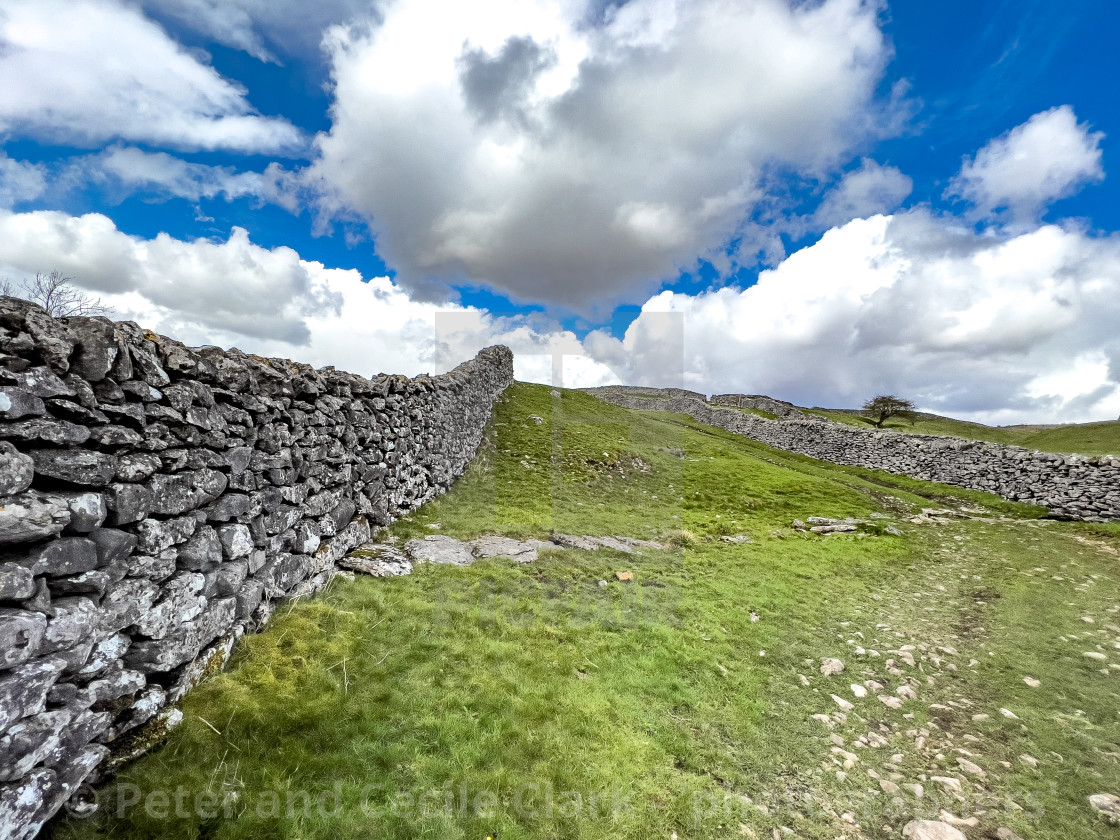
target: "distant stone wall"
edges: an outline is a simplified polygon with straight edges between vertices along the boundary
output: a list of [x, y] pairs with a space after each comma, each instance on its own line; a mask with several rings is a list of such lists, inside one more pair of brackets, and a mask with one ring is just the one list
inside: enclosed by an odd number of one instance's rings
[[313, 592], [331, 579], [337, 559], [370, 537], [370, 525], [383, 525], [447, 489], [475, 454], [495, 399], [513, 380], [512, 352], [495, 346], [441, 377], [360, 376], [210, 347], [193, 349], [129, 323], [97, 318], [55, 319], [25, 301], [0, 297], [0, 838], [30, 838], [82, 784], [141, 751], [182, 717], [172, 704], [226, 658], [239, 636], [266, 623], [277, 600]]
[[791, 403], [762, 395], [723, 394], [711, 396], [710, 404], [714, 406], [746, 408], [764, 411], [783, 419], [802, 419], [806, 416], [804, 411]]
[[635, 386], [611, 385], [587, 390], [598, 395], [608, 394], [623, 397], [640, 397], [644, 395], [652, 395], [658, 398], [670, 399], [675, 398], [688, 398], [707, 401], [707, 396], [701, 393], [677, 388], [662, 388]]
[[811, 419], [775, 421], [729, 408], [718, 408], [696, 398], [640, 399], [616, 388], [587, 389], [589, 394], [630, 409], [682, 412], [701, 422], [720, 427], [777, 448], [835, 463], [865, 467], [997, 494], [1005, 498], [1043, 506], [1058, 516], [1091, 521], [1120, 520], [1120, 459], [1111, 456], [1093, 457], [1036, 452], [1025, 448], [952, 437], [877, 431]]

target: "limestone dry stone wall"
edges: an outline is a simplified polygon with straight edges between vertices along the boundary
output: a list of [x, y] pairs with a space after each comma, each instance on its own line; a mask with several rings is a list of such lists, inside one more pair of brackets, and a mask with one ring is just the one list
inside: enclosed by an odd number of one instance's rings
[[811, 419], [771, 420], [730, 408], [718, 408], [698, 398], [651, 399], [632, 396], [634, 392], [657, 393], [657, 389], [610, 387], [587, 390], [591, 394], [626, 408], [686, 413], [701, 422], [732, 431], [774, 447], [834, 463], [865, 467], [997, 494], [1005, 498], [1043, 506], [1061, 517], [1093, 521], [1120, 520], [1120, 459], [1110, 456], [1091, 457], [1037, 452], [1025, 448], [953, 437], [877, 431]]
[[444, 376], [372, 378], [210, 347], [192, 348], [129, 323], [84, 317], [53, 319], [35, 304], [0, 297], [0, 838], [30, 838], [79, 787], [141, 751], [181, 717], [173, 704], [209, 670], [225, 659], [239, 636], [266, 623], [276, 600], [313, 592], [333, 576], [336, 561], [380, 527], [446, 489], [475, 454], [495, 399], [513, 380], [512, 355], [506, 347], [491, 347]]

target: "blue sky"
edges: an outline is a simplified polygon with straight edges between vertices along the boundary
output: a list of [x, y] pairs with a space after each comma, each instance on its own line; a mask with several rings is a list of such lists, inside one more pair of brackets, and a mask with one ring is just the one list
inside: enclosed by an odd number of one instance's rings
[[495, 340], [514, 345], [523, 378], [549, 379], [556, 354], [565, 358], [565, 385], [619, 381], [686, 385], [700, 390], [762, 392], [810, 404], [851, 405], [880, 390], [906, 393], [928, 409], [994, 422], [1115, 419], [1120, 410], [1120, 340], [1114, 336], [1120, 286], [1120, 188], [1109, 174], [1120, 111], [1112, 80], [1120, 77], [1120, 7], [1102, 0], [947, 2], [635, 0], [618, 5], [567, 0], [495, 0], [471, 12], [448, 0], [326, 0], [310, 9], [295, 0], [0, 0], [0, 275], [17, 283], [38, 271], [62, 269], [124, 316], [195, 343], [214, 343], [368, 372], [444, 369]]

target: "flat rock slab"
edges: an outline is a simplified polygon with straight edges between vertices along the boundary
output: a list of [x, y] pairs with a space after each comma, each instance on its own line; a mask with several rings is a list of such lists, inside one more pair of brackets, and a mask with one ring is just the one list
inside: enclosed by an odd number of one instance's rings
[[469, 543], [475, 558], [507, 557], [523, 563], [535, 561], [538, 557], [537, 546], [550, 544], [535, 540], [523, 542], [504, 536], [491, 535], [478, 538]]
[[414, 564], [404, 553], [392, 546], [384, 544], [368, 544], [357, 551], [346, 556], [339, 560], [339, 566], [360, 573], [377, 577], [401, 576], [411, 574]]
[[466, 543], [444, 535], [432, 535], [421, 539], [413, 539], [406, 542], [404, 548], [405, 552], [416, 562], [426, 562], [464, 566], [472, 564], [475, 558], [470, 546]]
[[630, 546], [648, 548], [656, 550], [663, 550], [666, 546], [655, 541], [622, 536], [614, 538]]
[[600, 544], [594, 537], [562, 534], [554, 534], [551, 540], [557, 545], [566, 548], [592, 551], [600, 549]]
[[537, 561], [539, 549], [560, 547], [592, 551], [605, 548], [631, 554], [636, 547], [662, 549], [663, 545], [654, 541], [625, 537], [597, 537], [556, 534], [550, 542], [533, 539], [522, 541], [499, 535], [487, 535], [467, 542], [443, 535], [432, 535], [419, 539], [408, 540], [401, 549], [389, 544], [369, 543], [338, 561], [342, 568], [377, 577], [409, 575], [415, 564], [426, 562], [466, 566], [478, 559], [506, 557], [521, 563]]
[[551, 539], [554, 544], [560, 547], [594, 551], [600, 548], [606, 548], [626, 553], [633, 553], [634, 548], [639, 547], [660, 550], [666, 548], [663, 544], [653, 541], [621, 536], [611, 536], [597, 537], [562, 534], [554, 534]]
[[633, 553], [633, 549], [629, 545], [614, 537], [606, 536], [604, 537], [592, 538], [602, 547], [619, 551], [626, 553]]

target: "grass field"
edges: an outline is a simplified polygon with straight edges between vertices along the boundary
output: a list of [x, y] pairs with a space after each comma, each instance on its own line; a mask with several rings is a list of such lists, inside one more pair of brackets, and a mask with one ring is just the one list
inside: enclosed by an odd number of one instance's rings
[[[1120, 791], [1119, 528], [1039, 520], [1040, 510], [978, 493], [793, 456], [669, 412], [629, 413], [572, 390], [555, 399], [547, 387], [516, 384], [497, 406], [483, 451], [452, 491], [391, 527], [389, 536], [569, 533], [669, 538], [678, 548], [632, 555], [551, 549], [527, 566], [499, 559], [464, 567], [420, 566], [410, 578], [337, 580], [319, 598], [282, 607], [265, 632], [243, 639], [228, 670], [200, 686], [184, 701], [184, 721], [165, 743], [99, 791], [102, 808], [92, 819], [58, 821], [55, 838], [189, 838], [612, 838], [897, 837], [907, 820], [950, 812], [979, 820], [969, 839], [1007, 827], [1030, 840], [1104, 837], [1107, 830], [1086, 805], [1088, 794]], [[823, 537], [790, 529], [793, 518], [887, 516], [859, 533]], [[987, 510], [981, 518], [910, 523], [922, 506]], [[843, 659], [843, 675], [822, 676], [821, 657]], [[986, 775], [963, 774], [957, 759], [967, 755]], [[900, 698], [897, 710], [876, 700], [876, 691]], [[750, 534], [752, 543], [727, 544], [719, 536]], [[849, 684], [881, 686], [860, 699]], [[887, 536], [878, 523], [895, 524], [904, 535]], [[634, 583], [616, 582], [620, 570], [632, 571]], [[957, 778], [959, 792], [932, 778]]]
[[[1067, 425], [1054, 427], [1024, 426], [993, 427], [944, 417], [920, 417], [913, 424], [903, 420], [888, 420], [884, 425], [885, 429], [902, 432], [937, 435], [952, 435], [971, 439], [1016, 445], [1047, 452], [1076, 453], [1088, 455], [1120, 454], [1120, 422], [1109, 422]], [[868, 420], [852, 412], [812, 408], [809, 413], [843, 423], [870, 429], [875, 428]]]

